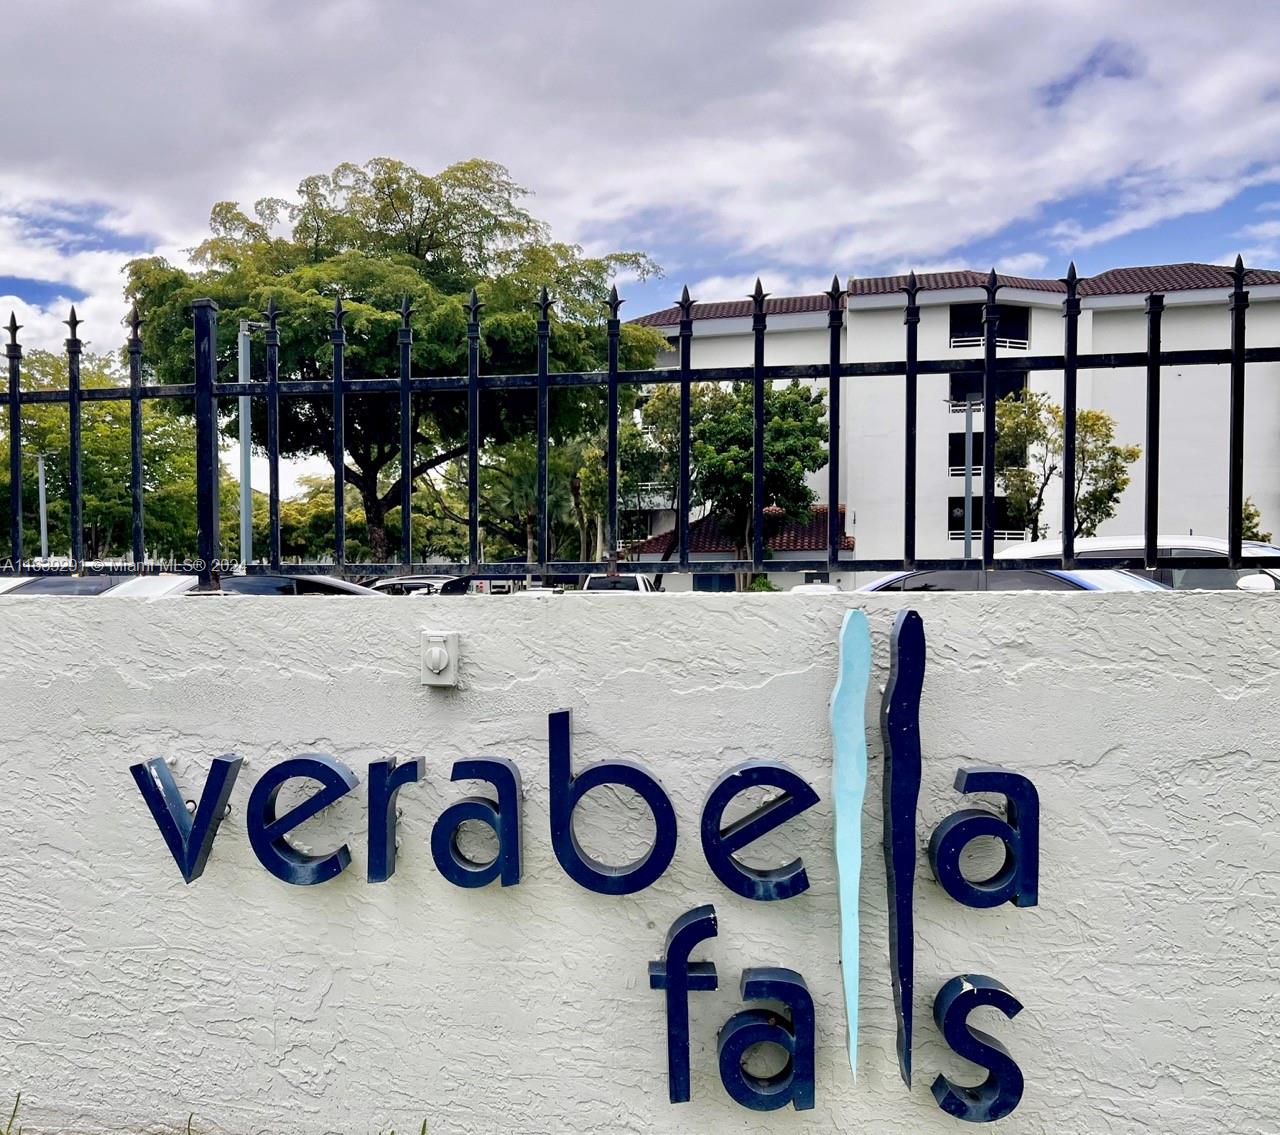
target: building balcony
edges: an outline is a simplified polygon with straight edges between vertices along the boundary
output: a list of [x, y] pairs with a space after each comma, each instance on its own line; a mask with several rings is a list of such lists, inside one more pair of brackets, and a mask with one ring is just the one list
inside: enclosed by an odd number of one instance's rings
[[[984, 344], [984, 337], [980, 336], [951, 336], [950, 341], [950, 349], [961, 349], [982, 348]], [[1029, 349], [1029, 339], [997, 337], [995, 343], [998, 349], [1015, 350], [1025, 351]]]

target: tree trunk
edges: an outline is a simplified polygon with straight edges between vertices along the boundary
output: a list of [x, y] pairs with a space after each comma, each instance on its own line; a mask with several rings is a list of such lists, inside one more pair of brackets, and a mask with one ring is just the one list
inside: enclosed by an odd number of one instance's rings
[[389, 543], [386, 522], [386, 510], [378, 495], [375, 486], [373, 493], [360, 489], [361, 499], [364, 507], [371, 557], [374, 563], [387, 563]]

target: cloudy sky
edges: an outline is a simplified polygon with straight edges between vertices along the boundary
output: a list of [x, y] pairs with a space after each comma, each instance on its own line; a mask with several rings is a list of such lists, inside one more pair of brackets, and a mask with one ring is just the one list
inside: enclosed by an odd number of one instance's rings
[[201, 237], [213, 201], [288, 194], [303, 175], [386, 154], [428, 171], [477, 155], [505, 163], [557, 234], [595, 250], [644, 249], [662, 263], [667, 278], [626, 288], [628, 316], [668, 304], [686, 281], [698, 299], [737, 298], [758, 272], [775, 295], [825, 287], [831, 277], [957, 265], [1059, 276], [1073, 256], [1084, 273], [1124, 264], [1232, 258], [1280, 267], [1280, 9], [1273, 3], [980, 0], [901, 3], [752, 0], [651, 0], [434, 3], [420, 0], [9, 0], [1, 82], [6, 108], [0, 160], [0, 316], [15, 307], [29, 346], [59, 343], [68, 302], [77, 302], [90, 345], [106, 349], [122, 339], [121, 263], [156, 250], [177, 262]]

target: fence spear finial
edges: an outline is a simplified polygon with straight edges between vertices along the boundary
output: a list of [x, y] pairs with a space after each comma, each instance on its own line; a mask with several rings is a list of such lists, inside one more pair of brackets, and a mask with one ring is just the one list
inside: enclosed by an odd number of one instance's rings
[[1238, 291], [1242, 290], [1244, 285], [1246, 272], [1243, 260], [1242, 255], [1238, 254], [1231, 272], [1234, 288]]
[[844, 294], [839, 281], [837, 274], [833, 274], [831, 286], [829, 290], [825, 293], [829, 301], [829, 307], [833, 310], [839, 306], [840, 300]]
[[539, 319], [545, 323], [549, 317], [549, 311], [553, 303], [549, 296], [546, 286], [541, 287], [538, 303], [540, 314]]
[[273, 331], [276, 329], [276, 322], [278, 317], [279, 311], [274, 295], [272, 295], [269, 299], [265, 314], [269, 325], [269, 329]]
[[753, 292], [748, 296], [753, 302], [754, 309], [757, 314], [763, 313], [764, 302], [768, 295], [763, 289], [761, 280], [757, 276]]
[[682, 293], [680, 298], [677, 303], [682, 315], [682, 319], [687, 320], [691, 318], [691, 311], [694, 301], [691, 299], [687, 285], [682, 288]]
[[999, 284], [997, 275], [994, 267], [992, 267], [986, 281], [983, 286], [987, 294], [987, 302], [991, 304], [995, 303], [995, 295], [1002, 285]]
[[346, 312], [343, 306], [341, 296], [336, 297], [332, 314], [333, 328], [335, 332], [343, 330], [343, 325], [345, 318]]
[[130, 338], [132, 342], [136, 342], [140, 339], [139, 330], [142, 322], [136, 301], [135, 301], [132, 305], [130, 315], [128, 320], [131, 333]]
[[478, 321], [479, 310], [485, 305], [479, 299], [477, 291], [474, 286], [470, 293], [468, 309], [470, 322], [475, 323]]
[[620, 298], [615, 284], [611, 286], [608, 298], [606, 302], [610, 313], [610, 318], [616, 320], [618, 317], [618, 310], [624, 301]]
[[17, 333], [23, 325], [19, 325], [16, 320], [16, 314], [11, 310], [10, 320], [7, 326], [7, 330], [10, 337], [10, 345], [17, 346]]
[[77, 328], [82, 321], [77, 316], [75, 307], [73, 304], [70, 309], [70, 316], [68, 320], [63, 321], [69, 328], [70, 333], [69, 338], [73, 341], [78, 341]]
[[402, 299], [402, 303], [400, 312], [401, 316], [401, 327], [408, 328], [410, 324], [410, 316], [413, 310], [410, 303], [410, 298], [406, 292]]

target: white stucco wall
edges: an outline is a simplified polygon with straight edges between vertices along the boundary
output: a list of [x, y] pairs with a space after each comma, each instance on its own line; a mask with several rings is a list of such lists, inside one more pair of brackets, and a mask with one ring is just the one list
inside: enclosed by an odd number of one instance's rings
[[[930, 645], [922, 716], [925, 768], [918, 827], [916, 1086], [909, 1093], [897, 1078], [887, 963], [877, 718], [894, 596], [477, 597], [451, 600], [0, 600], [0, 642], [7, 662], [0, 720], [0, 827], [4, 849], [0, 984], [0, 1089], [23, 1092], [26, 1132], [180, 1130], [235, 1133], [416, 1132], [425, 1117], [432, 1135], [874, 1131], [878, 1135], [929, 1135], [966, 1129], [937, 1110], [927, 1088], [935, 1074], [973, 1075], [941, 1045], [929, 1011], [934, 993], [953, 974], [981, 971], [1002, 980], [1027, 1006], [1015, 1021], [973, 1019], [1005, 1041], [1027, 1076], [1023, 1106], [995, 1129], [1009, 1133], [1257, 1135], [1275, 1132], [1280, 939], [1280, 605], [1260, 594], [1019, 594], [916, 597]], [[617, 899], [581, 891], [558, 868], [548, 839], [546, 713], [563, 706], [575, 710], [575, 765], [628, 756], [661, 777], [679, 815], [680, 841], [672, 869], [649, 891]], [[869, 698], [871, 773], [864, 824], [862, 1048], [856, 1085], [844, 1060], [831, 835], [828, 711], [841, 613], [856, 602], [869, 612], [877, 668]], [[923, 850], [934, 824], [967, 801], [950, 788], [958, 764], [1005, 763], [1036, 783], [1043, 807], [1040, 906], [968, 911], [947, 898], [930, 878]], [[750, 1114], [728, 1100], [715, 1073], [715, 1032], [736, 1009], [739, 970], [772, 962], [802, 971], [818, 1006], [817, 1110]], [[703, 797], [720, 773], [746, 758], [781, 758], [809, 780], [824, 799], [764, 843], [763, 863], [803, 854], [813, 889], [788, 903], [755, 904], [729, 893], [708, 871], [696, 835]], [[292, 888], [267, 875], [247, 846], [243, 809], [255, 779], [286, 755], [328, 750], [362, 775], [362, 787], [303, 830], [312, 850], [350, 842], [352, 868], [321, 887]], [[434, 871], [426, 845], [436, 815], [471, 788], [447, 781], [453, 759], [486, 754], [515, 758], [525, 783], [525, 880], [515, 889], [454, 890]], [[249, 758], [203, 878], [185, 887], [126, 771], [139, 758], [170, 756], [183, 789], [197, 789], [213, 756], [232, 751]], [[708, 900], [719, 912], [721, 935], [694, 955], [716, 961], [722, 988], [691, 996], [693, 1102], [666, 1102], [664, 1004], [645, 976], [676, 916]], [[426, 781], [403, 791], [399, 872], [384, 885], [366, 883], [364, 767], [371, 759], [425, 755]], [[579, 832], [592, 850], [611, 857], [637, 845], [646, 825], [610, 799], [583, 806]], [[425, 627], [462, 633], [461, 688], [448, 692], [419, 686], [419, 634]]]

